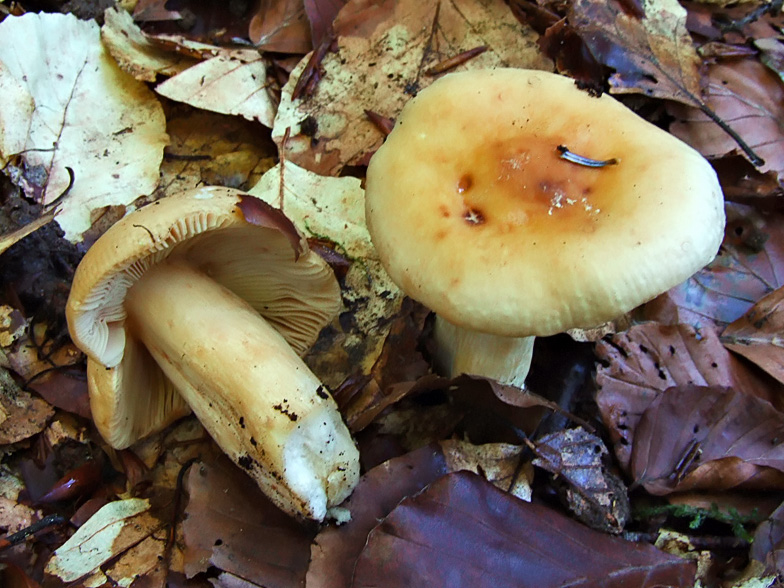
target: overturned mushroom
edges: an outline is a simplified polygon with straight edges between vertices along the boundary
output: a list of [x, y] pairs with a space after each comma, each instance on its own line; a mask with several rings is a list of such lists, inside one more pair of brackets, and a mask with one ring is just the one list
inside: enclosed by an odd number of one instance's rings
[[330, 395], [300, 358], [341, 305], [339, 287], [329, 267], [315, 254], [284, 215], [255, 198], [227, 188], [202, 188], [167, 197], [126, 216], [109, 230], [90, 249], [77, 270], [66, 312], [73, 341], [88, 354], [88, 375], [92, 413], [99, 431], [114, 448], [123, 448], [185, 414], [189, 406], [222, 449], [251, 476], [274, 502], [287, 512], [321, 520], [329, 508], [347, 498], [358, 478], [358, 453]]
[[723, 198], [714, 170], [695, 150], [641, 118], [609, 96], [594, 97], [578, 89], [571, 79], [542, 71], [499, 69], [448, 74], [417, 95], [403, 110], [391, 134], [369, 163], [366, 188], [366, 216], [373, 242], [390, 276], [402, 290], [437, 313], [435, 333], [442, 366], [451, 375], [463, 372], [490, 377], [522, 387], [529, 368], [534, 336], [550, 335], [575, 327], [589, 328], [618, 316], [682, 281], [713, 259], [722, 240], [724, 223]]

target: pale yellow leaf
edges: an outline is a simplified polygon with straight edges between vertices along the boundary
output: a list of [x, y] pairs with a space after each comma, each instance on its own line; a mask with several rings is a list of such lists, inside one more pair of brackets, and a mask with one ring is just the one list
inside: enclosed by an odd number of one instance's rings
[[[62, 203], [57, 220], [70, 240], [77, 241], [90, 226], [91, 211], [110, 205], [128, 204], [153, 190], [158, 181], [158, 170], [167, 138], [162, 108], [150, 90], [120, 69], [101, 44], [98, 25], [69, 15], [28, 13], [20, 17], [7, 17], [0, 25], [0, 59], [5, 65], [4, 72], [28, 90], [36, 105], [30, 117], [20, 116], [15, 122], [29, 130], [21, 157], [28, 168], [37, 167], [48, 173], [48, 181], [39, 199], [46, 205], [64, 192], [70, 181], [66, 167], [74, 169], [75, 181], [67, 197]], [[15, 110], [18, 104], [4, 102], [4, 108]]]
[[104, 24], [101, 30], [101, 37], [104, 44], [122, 69], [138, 80], [148, 82], [156, 82], [158, 75], [172, 76], [196, 64], [198, 60], [174, 51], [168, 51], [150, 41], [134, 21], [129, 12], [113, 7], [106, 10], [104, 14]]
[[224, 114], [239, 115], [249, 120], [255, 120], [268, 127], [272, 127], [277, 105], [268, 91], [266, 67], [260, 54], [257, 50], [244, 49], [221, 51], [219, 55], [190, 68], [157, 86], [156, 91], [167, 98], [186, 103], [194, 107]]
[[139, 516], [151, 507], [146, 499], [132, 498], [130, 499], [111, 502], [103, 507], [75, 532], [68, 541], [56, 550], [46, 566], [46, 572], [57, 577], [66, 582], [73, 582], [95, 571], [103, 564], [121, 553], [151, 532], [149, 522], [140, 525]]

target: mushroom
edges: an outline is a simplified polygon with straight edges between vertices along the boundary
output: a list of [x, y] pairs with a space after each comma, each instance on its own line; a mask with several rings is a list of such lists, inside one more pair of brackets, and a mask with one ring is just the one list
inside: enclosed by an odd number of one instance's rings
[[322, 521], [329, 508], [345, 500], [358, 480], [358, 452], [331, 396], [301, 358], [341, 305], [340, 290], [331, 268], [316, 254], [283, 214], [260, 200], [229, 188], [201, 188], [166, 197], [122, 218], [91, 247], [77, 269], [66, 311], [72, 339], [88, 355], [88, 381], [92, 413], [98, 430], [111, 446], [122, 449], [192, 410], [219, 446], [241, 466], [279, 507], [292, 514]]
[[534, 336], [548, 336], [572, 328], [589, 328], [613, 319], [685, 280], [714, 257], [723, 238], [724, 219], [723, 198], [714, 169], [694, 149], [644, 120], [607, 94], [598, 98], [578, 89], [571, 79], [551, 73], [519, 69], [474, 70], [446, 75], [418, 94], [404, 108], [386, 142], [369, 161], [366, 184], [366, 217], [372, 240], [388, 273], [406, 294], [437, 312], [435, 337], [439, 350], [436, 359], [451, 376], [464, 371], [522, 387], [529, 368]]

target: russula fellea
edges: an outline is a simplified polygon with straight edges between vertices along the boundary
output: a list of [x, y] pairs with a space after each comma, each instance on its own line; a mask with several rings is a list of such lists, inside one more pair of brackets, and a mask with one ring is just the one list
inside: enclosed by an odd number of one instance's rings
[[714, 257], [722, 240], [724, 224], [723, 196], [713, 169], [694, 149], [644, 120], [607, 94], [597, 98], [577, 88], [572, 79], [547, 72], [515, 69], [494, 69], [448, 74], [418, 94], [404, 108], [391, 134], [369, 163], [366, 185], [366, 217], [373, 242], [390, 276], [406, 294], [437, 312], [435, 336], [444, 369], [452, 375], [470, 372], [522, 387], [530, 362], [533, 337], [551, 335], [572, 328], [588, 328], [606, 322], [682, 282]]
[[77, 269], [67, 307], [68, 324], [74, 342], [88, 355], [88, 380], [93, 418], [102, 436], [115, 448], [124, 448], [144, 436], [162, 428], [192, 409], [213, 438], [258, 484], [277, 505], [289, 513], [321, 521], [329, 509], [347, 497], [358, 480], [358, 452], [331, 396], [300, 358], [341, 306], [339, 286], [332, 272], [281, 212], [253, 197], [229, 188], [200, 188], [167, 197], [129, 214], [113, 226], [92, 246]]

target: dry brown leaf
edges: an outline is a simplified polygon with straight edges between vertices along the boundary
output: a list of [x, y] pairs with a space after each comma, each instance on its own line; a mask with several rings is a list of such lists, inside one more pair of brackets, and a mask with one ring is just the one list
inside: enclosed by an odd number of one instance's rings
[[[71, 182], [69, 167], [74, 171], [75, 180], [67, 198], [60, 204], [60, 213], [56, 219], [70, 240], [77, 241], [90, 226], [91, 210], [113, 204], [127, 204], [155, 188], [164, 145], [167, 141], [163, 111], [153, 94], [143, 85], [121, 70], [101, 44], [98, 26], [93, 22], [81, 21], [70, 15], [28, 13], [20, 17], [7, 17], [0, 25], [3, 42], [0, 46], [0, 59], [6, 67], [0, 71], [23, 85], [34, 101], [35, 109], [29, 117], [22, 115], [15, 122], [26, 131], [25, 151], [21, 156], [28, 170], [38, 166], [48, 180], [43, 183], [42, 194], [34, 186], [29, 196], [41, 203], [51, 202], [63, 193]], [[19, 151], [7, 147], [0, 135], [0, 152], [4, 163]], [[17, 105], [6, 103], [5, 108], [15, 109]]]
[[510, 66], [543, 69], [550, 69], [550, 62], [540, 54], [535, 44], [536, 33], [518, 23], [502, 0], [458, 0], [444, 4], [434, 0], [388, 0], [372, 5], [362, 0], [352, 0], [341, 11], [336, 19], [337, 51], [326, 53], [319, 67], [323, 74], [312, 95], [292, 100], [292, 93], [299, 79], [307, 69], [307, 57], [301, 61], [284, 88], [279, 111], [275, 121], [273, 136], [288, 160], [322, 175], [336, 175], [345, 166], [366, 163], [367, 158], [382, 142], [383, 136], [366, 115], [367, 110], [393, 119], [411, 96], [435, 79], [423, 73], [432, 65], [476, 47], [487, 46], [488, 50], [455, 69]]
[[195, 64], [197, 60], [181, 53], [166, 50], [152, 42], [134, 22], [130, 14], [116, 6], [106, 10], [104, 14], [104, 24], [101, 30], [101, 40], [122, 69], [133, 76], [136, 80], [147, 82], [155, 82], [159, 76], [172, 76]]
[[721, 340], [727, 348], [745, 357], [759, 366], [779, 381], [784, 383], [784, 288], [780, 288], [761, 299], [750, 309], [748, 313], [728, 326], [721, 335]]
[[771, 490], [784, 488], [784, 415], [765, 400], [729, 388], [697, 386], [675, 386], [659, 394], [645, 410], [635, 430], [631, 463], [631, 473], [634, 480], [652, 494], [660, 495], [672, 492], [698, 489], [725, 490], [738, 487]]
[[597, 60], [616, 70], [609, 79], [612, 93], [642, 93], [649, 96], [695, 105], [700, 101], [699, 69], [700, 61], [686, 27], [686, 10], [675, 0], [650, 0], [644, 3], [624, 2], [617, 0], [575, 0], [568, 13], [568, 21], [580, 34]]
[[534, 450], [537, 457], [533, 460], [533, 465], [540, 467], [555, 475], [556, 482], [560, 482], [558, 489], [564, 500], [577, 519], [597, 530], [612, 533], [620, 533], [630, 517], [630, 508], [625, 486], [619, 477], [609, 469], [608, 451], [600, 438], [579, 427], [553, 433], [537, 440]]
[[183, 528], [185, 547], [185, 572], [189, 578], [212, 567], [268, 588], [286, 588], [302, 585], [307, 567], [312, 533], [272, 504], [247, 475], [231, 463], [224, 455], [219, 459], [192, 465], [187, 475], [186, 489], [189, 497]]
[[[781, 179], [784, 175], [784, 100], [784, 87], [778, 76], [756, 60], [745, 59], [709, 66], [706, 75], [707, 84], [704, 95], [705, 102], [723, 121], [731, 126], [757, 154], [765, 160], [765, 164], [759, 168], [761, 172], [775, 171]], [[673, 104], [670, 110], [677, 120], [669, 128], [672, 133], [694, 147], [708, 158], [715, 158], [738, 152], [736, 141], [699, 110]]]
[[249, 27], [249, 37], [252, 43], [262, 50], [273, 52], [306, 54], [312, 47], [309, 24], [303, 0], [261, 0], [256, 13], [251, 19]]
[[641, 312], [645, 319], [668, 324], [684, 323], [699, 328], [716, 326], [722, 329], [745, 314], [757, 300], [784, 285], [784, 215], [778, 212], [763, 212], [752, 207], [729, 203], [726, 208], [727, 222], [724, 241], [718, 255], [713, 262], [684, 282], [642, 307]]
[[276, 110], [276, 101], [268, 91], [267, 72], [265, 62], [258, 51], [250, 49], [239, 49], [235, 50], [221, 50], [216, 56], [195, 65], [169, 79], [156, 87], [157, 92], [166, 97], [201, 109], [224, 114], [239, 115], [249, 120], [255, 120], [268, 127], [272, 126]]
[[544, 588], [568, 586], [636, 586], [642, 588], [660, 586], [692, 587], [694, 580], [694, 564], [683, 559], [663, 553], [652, 546], [627, 542], [590, 529], [552, 509], [515, 499], [473, 474], [461, 472], [443, 477], [419, 494], [405, 499], [371, 532], [354, 570], [352, 588], [397, 588], [401, 586], [450, 586], [458, 584], [475, 588]]
[[28, 438], [42, 431], [54, 413], [53, 408], [45, 401], [32, 395], [19, 387], [6, 369], [0, 368], [0, 445], [15, 443]]
[[596, 353], [602, 363], [597, 369], [596, 381], [598, 388], [596, 399], [603, 421], [608, 429], [615, 453], [621, 466], [628, 471], [635, 439], [635, 431], [642, 414], [659, 394], [668, 388], [682, 386], [717, 386], [731, 388], [770, 401], [781, 408], [782, 404], [780, 391], [772, 380], [764, 379], [724, 348], [715, 332], [709, 329], [697, 330], [687, 325], [665, 326], [653, 323], [635, 326], [626, 332], [596, 344]]
[[499, 489], [525, 501], [531, 501], [532, 494], [531, 485], [534, 472], [530, 464], [521, 465], [523, 450], [521, 446], [504, 443], [492, 443], [480, 445], [474, 445], [466, 441], [454, 440], [446, 440], [439, 442], [446, 462], [448, 472], [469, 471], [483, 477]]

